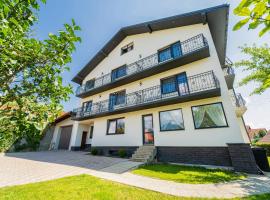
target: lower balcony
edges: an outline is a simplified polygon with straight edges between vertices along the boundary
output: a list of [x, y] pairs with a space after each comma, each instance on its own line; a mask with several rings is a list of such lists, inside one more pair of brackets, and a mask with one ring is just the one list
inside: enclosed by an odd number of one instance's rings
[[231, 95], [234, 106], [235, 106], [235, 110], [237, 117], [242, 117], [245, 112], [247, 111], [246, 102], [240, 93], [234, 93], [233, 90]]
[[158, 85], [148, 88], [131, 93], [122, 96], [118, 102], [116, 101], [107, 100], [98, 102], [92, 104], [90, 108], [88, 106], [87, 108], [81, 107], [73, 110], [72, 119], [75, 120], [80, 120], [91, 119], [111, 115], [146, 109], [167, 105], [208, 98], [213, 97], [220, 96], [220, 89], [219, 82], [212, 71], [207, 72], [187, 77], [176, 84], [174, 84], [178, 87], [173, 90], [167, 91], [166, 93], [162, 92], [162, 86]]

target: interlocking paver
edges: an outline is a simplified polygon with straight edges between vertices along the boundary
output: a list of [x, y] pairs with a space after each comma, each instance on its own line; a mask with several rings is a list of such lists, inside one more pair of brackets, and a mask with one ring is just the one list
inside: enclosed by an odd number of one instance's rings
[[57, 152], [38, 152], [18, 153], [0, 154], [0, 187], [36, 182], [49, 180], [63, 177], [81, 174], [87, 174], [114, 181], [134, 186], [165, 193], [178, 196], [218, 198], [229, 198], [261, 193], [270, 192], [270, 177], [264, 176], [249, 176], [247, 179], [228, 183], [212, 184], [200, 184], [196, 185], [177, 183], [169, 181], [161, 180], [135, 175], [128, 172], [118, 174], [121, 170], [125, 171], [127, 167], [133, 167], [134, 164], [126, 159], [96, 156], [87, 155], [83, 152], [55, 151]]

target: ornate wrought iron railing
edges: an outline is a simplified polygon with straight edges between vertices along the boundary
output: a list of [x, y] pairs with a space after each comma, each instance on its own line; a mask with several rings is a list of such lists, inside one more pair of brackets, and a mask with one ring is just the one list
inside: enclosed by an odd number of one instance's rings
[[86, 109], [82, 107], [74, 109], [72, 117], [73, 119], [97, 115], [103, 113], [108, 113], [112, 112], [116, 110], [123, 109], [145, 104], [161, 101], [172, 98], [183, 97], [193, 95], [197, 93], [198, 95], [202, 92], [219, 88], [219, 82], [215, 75], [212, 70], [207, 72], [195, 75], [185, 78], [185, 81], [180, 81], [180, 83], [174, 83], [178, 86], [176, 90], [168, 93], [162, 93], [161, 85], [157, 85], [152, 87], [141, 90], [127, 94], [123, 96], [120, 104], [116, 105], [112, 105], [109, 99], [99, 102], [93, 103], [91, 109]]
[[180, 55], [176, 57], [172, 57], [169, 59], [165, 61], [159, 62], [158, 55], [158, 53], [153, 54], [128, 65], [127, 64], [126, 71], [126, 75], [114, 80], [112, 80], [111, 75], [111, 73], [106, 74], [100, 77], [95, 79], [93, 86], [89, 87], [85, 84], [82, 85], [78, 87], [76, 91], [76, 95], [79, 95], [99, 87], [112, 83], [112, 82], [125, 77], [138, 73], [150, 68], [155, 67], [162, 63], [174, 60], [197, 51], [208, 46], [208, 44], [206, 38], [202, 35], [204, 34], [199, 34], [180, 43], [181, 51], [182, 51]]
[[224, 70], [223, 71], [225, 76], [228, 75], [234, 75], [235, 73], [233, 68], [231, 67], [226, 67], [222, 69]]
[[233, 102], [233, 104], [237, 107], [242, 107], [246, 105], [246, 102], [240, 93], [234, 93], [232, 90], [231, 94], [231, 98]]

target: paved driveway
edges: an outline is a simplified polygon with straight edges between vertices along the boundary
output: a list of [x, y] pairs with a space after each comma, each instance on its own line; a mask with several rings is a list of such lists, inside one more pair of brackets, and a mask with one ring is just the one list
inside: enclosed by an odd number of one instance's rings
[[16, 153], [0, 154], [0, 187], [22, 184], [41, 181], [49, 180], [59, 178], [67, 176], [76, 175], [84, 173], [88, 173], [94, 170], [97, 171], [109, 172], [118, 173], [122, 173], [126, 171], [131, 168], [135, 167], [140, 163], [131, 162], [126, 159], [96, 156], [87, 155], [86, 152], [80, 152], [58, 151], [52, 152], [46, 151], [48, 152], [38, 152]]

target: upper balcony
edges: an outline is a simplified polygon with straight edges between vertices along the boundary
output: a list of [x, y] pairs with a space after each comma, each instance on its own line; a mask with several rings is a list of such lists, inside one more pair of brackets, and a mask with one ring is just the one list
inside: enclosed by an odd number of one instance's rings
[[76, 91], [76, 96], [81, 98], [114, 88], [143, 78], [150, 76], [193, 62], [210, 56], [208, 44], [206, 39], [202, 33], [196, 36], [182, 42], [176, 43], [179, 49], [177, 53], [173, 52], [175, 47], [171, 45], [163, 51], [164, 55], [161, 60], [159, 52], [146, 57], [128, 65], [124, 65], [120, 72], [118, 77], [113, 73], [109, 73], [104, 75], [78, 87]]
[[72, 120], [82, 120], [96, 118], [110, 115], [123, 113], [156, 107], [190, 101], [218, 96], [220, 96], [220, 89], [219, 82], [212, 71], [207, 72], [188, 77], [186, 77], [178, 82], [167, 85], [166, 92], [164, 92], [164, 85], [158, 85], [121, 96], [117, 100], [113, 98], [91, 104], [90, 106], [74, 109], [72, 116]]
[[225, 67], [223, 69], [224, 74], [228, 89], [232, 89], [233, 87], [234, 82], [235, 78], [235, 73], [233, 68], [232, 67], [233, 63], [232, 62], [229, 58], [226, 58], [225, 65]]

